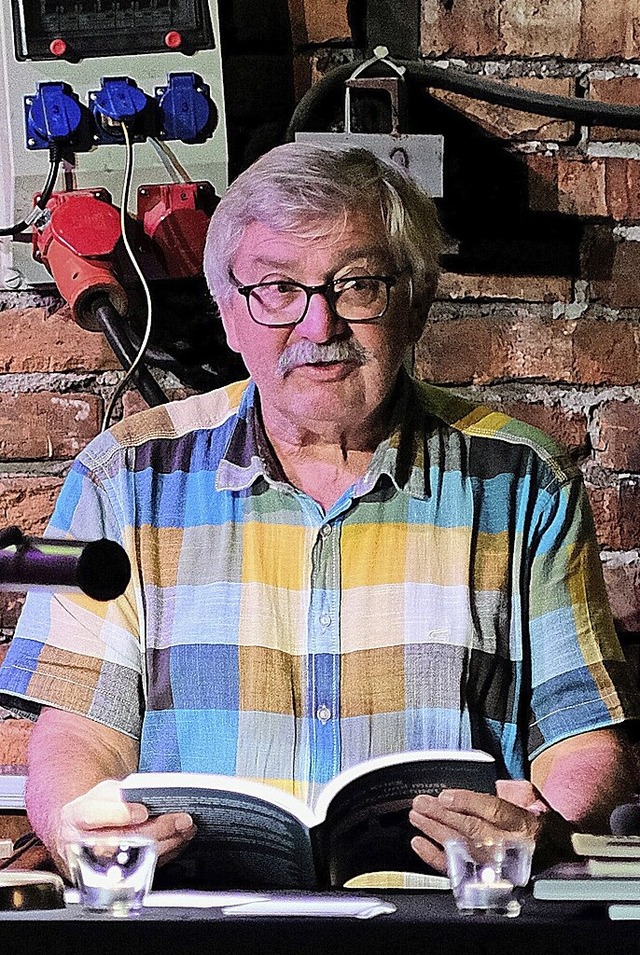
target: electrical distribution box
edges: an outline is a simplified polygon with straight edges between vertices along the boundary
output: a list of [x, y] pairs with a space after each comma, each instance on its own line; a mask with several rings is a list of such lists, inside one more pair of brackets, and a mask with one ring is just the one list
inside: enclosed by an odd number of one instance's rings
[[[219, 196], [225, 191], [228, 175], [228, 157], [217, 0], [1, 0], [0, 5], [0, 191], [0, 228], [20, 221], [33, 208], [34, 196], [42, 190], [49, 169], [48, 134], [78, 114], [78, 131], [63, 149], [64, 163], [55, 188], [106, 189], [118, 204], [125, 172], [125, 149], [117, 128], [109, 125], [110, 110], [123, 103], [142, 104], [144, 121], [137, 125], [131, 194], [133, 203], [139, 185], [167, 183], [181, 170], [193, 181], [210, 182]], [[18, 288], [51, 283], [51, 275], [33, 257], [28, 233], [15, 240], [0, 237], [0, 286]]]

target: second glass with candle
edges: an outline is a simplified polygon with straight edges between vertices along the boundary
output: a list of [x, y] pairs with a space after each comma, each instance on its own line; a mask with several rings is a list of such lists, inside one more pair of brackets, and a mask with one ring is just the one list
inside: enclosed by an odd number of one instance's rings
[[500, 839], [477, 842], [460, 838], [445, 841], [448, 873], [457, 908], [463, 915], [494, 914], [515, 918], [521, 911], [521, 891], [529, 882], [534, 845], [532, 841], [519, 837], [506, 836]]

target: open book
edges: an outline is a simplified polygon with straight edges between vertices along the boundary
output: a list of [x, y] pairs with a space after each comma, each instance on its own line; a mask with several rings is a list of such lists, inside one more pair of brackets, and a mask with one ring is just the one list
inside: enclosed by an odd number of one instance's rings
[[188, 773], [133, 773], [120, 784], [125, 801], [144, 803], [152, 815], [172, 811], [189, 811], [198, 827], [198, 834], [177, 860], [158, 870], [155, 886], [192, 886], [200, 888], [323, 888], [341, 886], [358, 876], [373, 872], [431, 872], [410, 847], [411, 838], [417, 833], [407, 818], [412, 799], [422, 793], [437, 795], [443, 788], [464, 788], [482, 792], [495, 792], [494, 758], [481, 751], [443, 751], [429, 750], [403, 753], [376, 758], [347, 769], [323, 787], [314, 810], [300, 800], [276, 788], [239, 777]]

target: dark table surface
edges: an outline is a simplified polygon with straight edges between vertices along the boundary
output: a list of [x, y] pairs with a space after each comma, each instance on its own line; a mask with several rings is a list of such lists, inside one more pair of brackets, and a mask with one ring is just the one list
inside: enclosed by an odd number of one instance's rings
[[520, 917], [513, 919], [491, 916], [458, 916], [451, 895], [445, 892], [375, 892], [376, 896], [395, 903], [397, 911], [369, 919], [300, 917], [224, 917], [218, 909], [187, 908], [147, 909], [136, 919], [122, 920], [82, 914], [77, 904], [59, 910], [0, 913], [2, 952], [24, 955], [144, 955], [209, 955], [252, 953], [312, 953], [356, 955], [380, 953], [434, 955], [507, 955], [591, 955], [640, 953], [640, 921], [610, 921], [606, 903], [545, 902], [526, 897]]

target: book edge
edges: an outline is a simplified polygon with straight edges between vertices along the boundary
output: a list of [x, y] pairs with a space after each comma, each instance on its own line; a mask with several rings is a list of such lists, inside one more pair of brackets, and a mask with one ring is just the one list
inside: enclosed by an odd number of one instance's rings
[[227, 776], [218, 774], [164, 771], [166, 772], [138, 772], [130, 774], [120, 782], [120, 791], [123, 796], [131, 790], [168, 791], [177, 792], [188, 789], [197, 789], [203, 792], [220, 792], [247, 796], [262, 800], [287, 812], [309, 830], [319, 821], [315, 813], [301, 800], [273, 786], [238, 776]]

